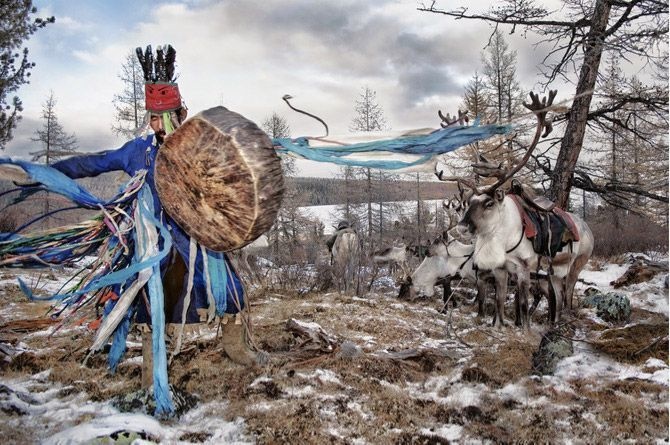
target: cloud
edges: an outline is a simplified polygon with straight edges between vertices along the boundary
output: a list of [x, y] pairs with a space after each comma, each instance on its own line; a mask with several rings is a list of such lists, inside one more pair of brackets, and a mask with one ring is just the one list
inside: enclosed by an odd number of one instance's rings
[[[292, 113], [280, 99], [285, 93], [293, 94], [295, 106], [314, 112], [326, 120], [334, 133], [347, 133], [354, 114], [354, 103], [364, 85], [373, 89], [391, 127], [397, 129], [437, 126], [436, 109], [455, 110], [461, 99], [463, 85], [479, 66], [480, 53], [486, 35], [475, 21], [454, 27], [454, 21], [438, 15], [419, 12], [413, 2], [392, 0], [371, 2], [298, 0], [289, 2], [256, 0], [223, 2], [196, 0], [185, 2], [158, 2], [150, 7], [131, 8], [129, 0], [120, 0], [120, 6], [112, 8], [103, 2], [97, 17], [91, 2], [79, 6], [72, 1], [51, 6], [62, 28], [40, 30], [31, 39], [31, 53], [37, 63], [31, 85], [22, 88], [19, 95], [24, 99], [26, 117], [37, 119], [46, 94], [52, 88], [59, 100], [59, 118], [67, 130], [76, 132], [83, 149], [119, 146], [123, 142], [109, 133], [113, 118], [112, 97], [123, 87], [117, 77], [126, 55], [136, 47], [169, 43], [176, 47], [180, 89], [193, 112], [216, 105], [224, 105], [259, 123], [274, 111], [287, 118], [295, 136], [321, 132], [319, 124], [303, 115]], [[96, 23], [96, 27], [87, 27], [86, 23]]]
[[58, 16], [54, 26], [65, 32], [72, 33], [86, 31], [91, 30], [93, 25], [89, 23], [85, 23], [68, 16]]

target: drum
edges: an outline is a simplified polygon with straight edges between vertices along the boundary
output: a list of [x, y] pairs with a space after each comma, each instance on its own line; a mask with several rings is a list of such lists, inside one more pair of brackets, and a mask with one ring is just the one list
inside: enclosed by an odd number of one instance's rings
[[191, 236], [204, 246], [214, 251], [228, 251], [238, 249], [252, 242], [271, 227], [280, 208], [284, 187], [281, 163], [268, 136], [255, 124], [239, 114], [219, 106], [201, 112], [186, 121], [166, 138], [157, 155], [155, 176], [156, 186], [160, 199], [167, 213]]

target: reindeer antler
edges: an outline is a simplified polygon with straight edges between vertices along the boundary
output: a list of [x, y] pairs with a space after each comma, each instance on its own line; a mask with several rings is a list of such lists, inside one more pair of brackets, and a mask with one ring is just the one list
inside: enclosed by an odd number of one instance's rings
[[440, 124], [442, 128], [446, 128], [457, 124], [461, 126], [470, 121], [467, 116], [468, 112], [467, 110], [463, 111], [462, 112], [459, 108], [458, 113], [458, 117], [454, 116], [453, 120], [448, 112], [446, 116], [442, 114], [441, 110], [438, 110], [438, 115], [442, 121]]
[[[503, 168], [501, 163], [496, 164], [489, 161], [482, 155], [478, 153], [478, 159], [476, 163], [472, 164], [473, 170], [477, 175], [485, 177], [493, 177], [498, 178], [496, 183], [480, 190], [472, 181], [457, 176], [445, 177], [443, 170], [434, 172], [440, 181], [454, 181], [458, 183], [460, 188], [464, 185], [473, 190], [475, 194], [491, 193], [507, 181], [515, 174], [526, 164], [539, 141], [540, 137], [546, 137], [553, 129], [551, 121], [547, 119], [547, 113], [550, 109], [557, 94], [557, 90], [550, 90], [548, 100], [546, 96], [540, 100], [538, 95], [530, 91], [531, 104], [523, 104], [526, 108], [532, 111], [536, 115], [537, 121], [536, 133], [523, 158], [513, 169], [509, 170]], [[449, 123], [449, 114], [445, 118], [439, 110], [438, 114], [442, 120]], [[542, 133], [543, 128], [545, 130], [543, 135]], [[450, 122], [453, 124], [456, 120]], [[459, 117], [461, 113], [459, 109]]]
[[[481, 167], [478, 174], [488, 176], [496, 177], [499, 179], [495, 183], [483, 190], [482, 193], [491, 193], [507, 181], [515, 174], [526, 164], [540, 139], [540, 137], [546, 137], [553, 129], [551, 122], [547, 120], [546, 116], [557, 94], [557, 90], [549, 90], [549, 98], [545, 97], [540, 101], [539, 96], [532, 92], [529, 93], [531, 100], [530, 104], [523, 104], [526, 108], [530, 110], [536, 115], [537, 121], [536, 133], [524, 156], [518, 164], [510, 170], [499, 168], [495, 173], [492, 169], [488, 169], [489, 165], [479, 164], [472, 165], [477, 173], [477, 167]], [[544, 134], [541, 133], [544, 128], [545, 130]]]

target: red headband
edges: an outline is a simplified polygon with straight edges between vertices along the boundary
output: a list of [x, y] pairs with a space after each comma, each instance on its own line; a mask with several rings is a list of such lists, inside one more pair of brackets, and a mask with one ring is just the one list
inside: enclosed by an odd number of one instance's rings
[[145, 85], [145, 101], [147, 111], [159, 113], [163, 112], [172, 111], [182, 107], [182, 102], [177, 83], [157, 82], [153, 83], [147, 82]]

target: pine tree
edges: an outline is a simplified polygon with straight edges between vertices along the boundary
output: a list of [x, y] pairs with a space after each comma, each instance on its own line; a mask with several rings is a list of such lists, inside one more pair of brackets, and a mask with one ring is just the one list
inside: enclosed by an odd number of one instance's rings
[[13, 130], [21, 117], [19, 113], [23, 110], [21, 101], [17, 95], [10, 99], [8, 95], [17, 91], [21, 85], [28, 83], [31, 69], [36, 65], [28, 60], [28, 48], [21, 49], [24, 42], [36, 31], [55, 21], [54, 17], [43, 19], [30, 17], [38, 11], [32, 4], [32, 0], [0, 1], [0, 140], [0, 149], [4, 149], [6, 144], [13, 138]]

